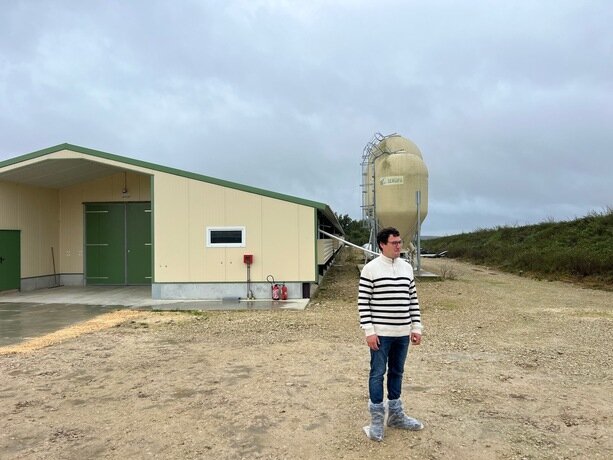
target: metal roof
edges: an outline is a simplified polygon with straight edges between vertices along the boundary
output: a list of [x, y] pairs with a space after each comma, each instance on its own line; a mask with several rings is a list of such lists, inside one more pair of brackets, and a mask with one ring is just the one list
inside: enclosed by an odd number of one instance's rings
[[[162, 172], [268, 197], [312, 207], [318, 210], [340, 233], [344, 233], [335, 215], [327, 204], [278, 193], [233, 182], [227, 181], [168, 167], [70, 144], [64, 143], [0, 162], [0, 180], [45, 188], [63, 188], [82, 182], [90, 181], [130, 169], [131, 166]], [[86, 155], [92, 159], [78, 158], [59, 159], [44, 157], [63, 150], [68, 150]], [[97, 158], [111, 160], [120, 164], [116, 166], [96, 161]], [[17, 166], [30, 160], [38, 160], [33, 162], [28, 162], [21, 167]]]

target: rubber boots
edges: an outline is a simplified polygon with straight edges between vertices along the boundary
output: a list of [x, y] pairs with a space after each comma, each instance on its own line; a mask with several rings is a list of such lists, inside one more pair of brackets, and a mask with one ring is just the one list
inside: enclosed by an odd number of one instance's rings
[[383, 441], [384, 431], [385, 407], [383, 402], [378, 404], [374, 404], [369, 400], [368, 407], [369, 411], [371, 415], [371, 425], [363, 427], [364, 431], [368, 437], [372, 440], [377, 441]]
[[420, 421], [408, 416], [404, 413], [402, 403], [400, 399], [388, 401], [388, 412], [387, 426], [398, 428], [415, 431], [423, 430], [424, 426]]

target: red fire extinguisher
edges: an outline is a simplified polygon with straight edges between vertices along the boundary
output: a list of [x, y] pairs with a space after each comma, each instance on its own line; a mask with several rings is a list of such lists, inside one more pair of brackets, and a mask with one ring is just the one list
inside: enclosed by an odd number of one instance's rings
[[283, 282], [281, 289], [281, 300], [287, 300], [288, 296], [288, 290], [284, 283]]
[[280, 296], [280, 291], [279, 286], [278, 284], [274, 284], [272, 287], [272, 299], [275, 300], [279, 300]]

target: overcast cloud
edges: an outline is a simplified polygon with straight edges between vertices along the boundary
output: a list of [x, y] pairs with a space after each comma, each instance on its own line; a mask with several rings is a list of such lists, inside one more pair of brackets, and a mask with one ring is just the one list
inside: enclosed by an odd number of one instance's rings
[[571, 219], [613, 205], [613, 3], [609, 1], [554, 0], [550, 1], [360, 0], [162, 0], [48, 1], [3, 1], [0, 13], [0, 161], [65, 142], [326, 203], [338, 213], [361, 218], [361, 154], [374, 133], [403, 135], [419, 145], [429, 172], [429, 213], [421, 233], [443, 235], [489, 227]]

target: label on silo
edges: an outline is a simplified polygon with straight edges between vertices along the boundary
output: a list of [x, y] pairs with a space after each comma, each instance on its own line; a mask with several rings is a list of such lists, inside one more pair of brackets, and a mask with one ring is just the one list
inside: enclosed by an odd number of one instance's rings
[[389, 185], [399, 185], [404, 183], [404, 176], [388, 176], [380, 178], [380, 185], [386, 186]]

